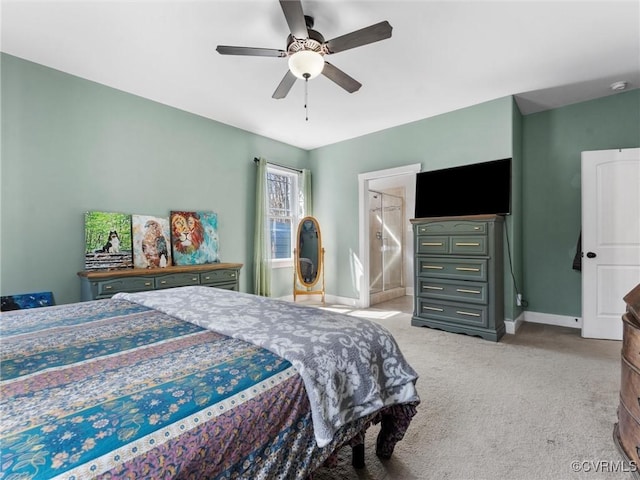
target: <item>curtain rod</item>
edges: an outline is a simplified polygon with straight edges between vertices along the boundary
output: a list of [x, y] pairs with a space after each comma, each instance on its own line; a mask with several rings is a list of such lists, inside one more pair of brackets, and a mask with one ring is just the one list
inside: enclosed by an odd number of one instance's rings
[[[282, 168], [294, 171], [300, 173], [302, 173], [302, 170], [291, 167], [284, 165], [271, 162], [267, 161], [268, 164], [276, 166]], [[255, 157], [254, 158], [254, 163], [258, 164], [257, 163], [259, 162], [259, 158]]]

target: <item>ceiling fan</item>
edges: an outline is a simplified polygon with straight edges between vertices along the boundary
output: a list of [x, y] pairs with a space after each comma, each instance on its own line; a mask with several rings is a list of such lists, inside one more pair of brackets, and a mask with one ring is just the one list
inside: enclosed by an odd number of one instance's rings
[[376, 42], [391, 37], [392, 27], [386, 20], [381, 22], [341, 36], [328, 41], [317, 31], [312, 28], [314, 21], [312, 17], [304, 15], [301, 0], [279, 0], [282, 9], [291, 33], [287, 38], [286, 50], [220, 45], [216, 48], [217, 52], [224, 55], [237, 55], [279, 57], [288, 57], [289, 69], [272, 95], [276, 100], [286, 97], [297, 78], [308, 80], [322, 74], [350, 93], [357, 91], [363, 85], [330, 63], [324, 60], [324, 56]]

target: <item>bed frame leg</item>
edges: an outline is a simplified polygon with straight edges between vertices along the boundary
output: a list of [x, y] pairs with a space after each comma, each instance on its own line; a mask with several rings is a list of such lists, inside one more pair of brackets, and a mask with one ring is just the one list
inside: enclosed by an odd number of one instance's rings
[[356, 469], [361, 469], [365, 467], [365, 446], [363, 442], [362, 444], [354, 445], [352, 448], [352, 466]]

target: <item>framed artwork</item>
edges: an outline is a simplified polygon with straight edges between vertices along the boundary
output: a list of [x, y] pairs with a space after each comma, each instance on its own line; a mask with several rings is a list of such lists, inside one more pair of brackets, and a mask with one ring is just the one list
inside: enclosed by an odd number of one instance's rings
[[132, 217], [133, 257], [134, 268], [164, 268], [172, 263], [169, 219], [142, 215], [134, 215]]
[[131, 214], [92, 211], [85, 213], [85, 270], [106, 269], [121, 269], [133, 267], [131, 226]]
[[171, 231], [171, 240], [173, 260], [175, 265], [188, 265], [214, 263], [219, 262], [219, 248], [217, 214], [213, 212], [199, 211], [171, 211], [170, 215]]

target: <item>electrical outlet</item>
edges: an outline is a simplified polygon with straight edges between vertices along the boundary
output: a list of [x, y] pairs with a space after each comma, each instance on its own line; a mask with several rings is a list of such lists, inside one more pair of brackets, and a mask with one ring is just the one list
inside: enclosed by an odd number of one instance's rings
[[518, 293], [516, 299], [517, 306], [522, 306], [522, 294]]

